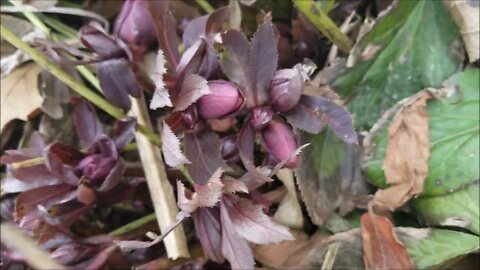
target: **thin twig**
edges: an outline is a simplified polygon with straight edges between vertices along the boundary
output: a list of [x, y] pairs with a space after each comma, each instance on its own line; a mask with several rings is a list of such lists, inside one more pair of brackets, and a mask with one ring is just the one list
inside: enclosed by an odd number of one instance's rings
[[333, 43], [339, 47], [341, 51], [348, 53], [352, 49], [353, 45], [352, 41], [344, 34], [340, 30], [335, 24], [322, 9], [317, 6], [314, 1], [310, 0], [293, 0], [293, 2], [298, 9], [298, 10], [302, 12], [317, 29], [328, 39]]
[[[161, 232], [166, 232], [170, 224], [175, 224], [178, 210], [172, 186], [168, 180], [161, 154], [159, 148], [151, 143], [143, 134], [136, 132], [135, 136], [147, 183], [157, 219]], [[181, 225], [180, 225], [166, 237], [163, 242], [166, 248], [168, 257], [175, 259], [179, 257], [189, 257], [189, 252], [185, 234]], [[137, 118], [138, 123], [146, 127], [147, 131], [151, 132], [152, 128], [146, 104], [143, 97], [137, 98], [131, 98], [132, 104], [131, 114]]]
[[13, 251], [20, 253], [26, 260], [30, 266], [35, 269], [56, 270], [67, 269], [66, 267], [60, 264], [54, 260], [50, 258], [49, 253], [36, 244], [34, 240], [29, 237], [14, 225], [9, 223], [2, 223], [0, 226], [1, 242], [7, 247]]

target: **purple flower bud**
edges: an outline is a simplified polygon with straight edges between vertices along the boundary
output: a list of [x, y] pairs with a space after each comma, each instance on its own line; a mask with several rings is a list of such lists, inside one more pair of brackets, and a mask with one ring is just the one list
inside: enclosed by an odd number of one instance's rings
[[303, 78], [299, 70], [295, 69], [284, 69], [276, 71], [270, 84], [269, 94], [271, 101], [272, 108], [277, 111], [281, 112], [285, 112], [290, 110], [294, 108], [299, 101], [302, 93], [303, 87]]
[[277, 119], [272, 119], [268, 125], [261, 131], [261, 135], [265, 146], [273, 157], [280, 162], [289, 158], [291, 159], [286, 163], [286, 166], [292, 168], [297, 166], [299, 162], [299, 156], [291, 156], [299, 146], [298, 140], [296, 136], [293, 132], [289, 125]]
[[108, 175], [110, 171], [116, 163], [115, 159], [101, 155], [97, 154], [89, 155], [81, 160], [77, 167], [77, 169], [81, 171], [83, 175], [93, 181], [98, 181], [104, 179]]
[[244, 98], [243, 95], [238, 87], [232, 83], [226, 81], [220, 80], [215, 80], [207, 82], [210, 88], [211, 93], [206, 95], [202, 97], [198, 100], [198, 104], [199, 114], [205, 119], [220, 119], [234, 114], [238, 112], [241, 108], [244, 102]]
[[252, 110], [252, 116], [250, 120], [251, 125], [253, 126], [256, 131], [260, 130], [264, 128], [271, 120], [273, 116], [273, 111], [269, 108], [271, 107], [257, 107]]
[[228, 135], [230, 136], [223, 137], [222, 140], [222, 146], [221, 151], [222, 157], [226, 162], [231, 164], [236, 162], [240, 160], [239, 156], [239, 152], [236, 143], [236, 135]]
[[124, 4], [120, 13], [115, 21], [114, 32], [117, 36], [129, 44], [133, 48], [131, 49], [139, 51], [142, 53], [156, 41], [156, 32], [147, 8], [147, 1], [143, 0], [127, 0]]

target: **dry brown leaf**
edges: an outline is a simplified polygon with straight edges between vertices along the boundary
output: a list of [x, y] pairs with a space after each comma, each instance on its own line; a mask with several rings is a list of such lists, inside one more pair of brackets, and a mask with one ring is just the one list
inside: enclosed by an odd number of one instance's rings
[[40, 108], [43, 100], [38, 91], [38, 76], [42, 68], [33, 62], [17, 69], [1, 80], [1, 98], [0, 108], [1, 112], [0, 125], [0, 131], [11, 120], [16, 119], [27, 120], [28, 116], [35, 110]]
[[479, 18], [480, 6], [474, 4], [474, 2], [465, 0], [448, 1], [444, 0], [445, 5], [459, 28], [462, 36], [469, 59], [470, 63], [474, 62], [480, 58], [480, 25]]
[[433, 96], [429, 91], [423, 91], [413, 99], [410, 100], [396, 115], [389, 127], [388, 132], [388, 141], [383, 166], [387, 182], [392, 186], [389, 188], [377, 191], [373, 199], [373, 204], [391, 211], [401, 206], [412, 197], [423, 191], [423, 184], [428, 173], [429, 145], [429, 134], [428, 115], [426, 105], [426, 101]]
[[397, 238], [393, 229], [393, 225], [388, 218], [370, 213], [364, 213], [361, 218], [361, 231], [365, 265], [367, 269], [413, 269], [413, 264], [409, 256], [406, 248]]

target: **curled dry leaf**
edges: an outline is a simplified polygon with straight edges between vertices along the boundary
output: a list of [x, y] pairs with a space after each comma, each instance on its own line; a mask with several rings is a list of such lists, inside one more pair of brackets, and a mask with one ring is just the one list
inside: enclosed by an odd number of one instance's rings
[[207, 80], [200, 76], [195, 74], [187, 74], [185, 78], [183, 83], [182, 88], [178, 96], [177, 100], [175, 100], [175, 111], [182, 111], [186, 109], [201, 97], [207, 94], [211, 93], [210, 89], [207, 83]]
[[41, 70], [41, 67], [33, 63], [28, 64], [15, 70], [6, 77], [1, 79], [1, 106], [0, 130], [9, 122], [14, 119], [27, 120], [29, 115], [37, 109], [41, 107], [43, 100], [38, 90], [38, 76]]
[[171, 167], [175, 167], [186, 164], [190, 162], [184, 155], [181, 151], [180, 146], [180, 142], [179, 140], [167, 124], [164, 121], [161, 138], [162, 142], [162, 152], [166, 163]]
[[387, 181], [392, 186], [386, 189], [377, 191], [373, 200], [373, 204], [392, 210], [401, 206], [412, 197], [423, 191], [423, 184], [428, 174], [428, 162], [430, 151], [428, 114], [426, 107], [426, 102], [431, 96], [430, 91], [426, 90], [420, 94], [416, 95], [406, 103], [404, 107], [400, 109], [391, 123], [388, 130], [388, 142], [383, 165]]
[[368, 269], [413, 269], [413, 265], [406, 248], [397, 238], [393, 229], [393, 225], [388, 218], [369, 213], [364, 213], [361, 218], [361, 231], [363, 246], [365, 267]]

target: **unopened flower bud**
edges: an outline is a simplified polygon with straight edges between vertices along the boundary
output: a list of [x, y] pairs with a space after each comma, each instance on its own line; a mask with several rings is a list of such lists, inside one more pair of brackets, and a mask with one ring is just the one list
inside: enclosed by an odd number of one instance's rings
[[108, 175], [110, 171], [116, 163], [115, 159], [101, 155], [97, 154], [92, 154], [82, 159], [77, 167], [82, 173], [86, 177], [93, 181], [98, 181], [104, 179]]
[[262, 129], [271, 121], [273, 116], [273, 111], [269, 108], [271, 107], [257, 107], [252, 110], [252, 115], [250, 121], [251, 124], [254, 128], [257, 131]]
[[140, 50], [142, 53], [156, 41], [156, 32], [147, 8], [147, 1], [143, 0], [127, 0], [124, 4], [120, 13], [115, 21], [114, 32], [117, 36], [130, 45], [134, 49]]
[[205, 119], [220, 119], [234, 114], [238, 112], [241, 108], [244, 102], [244, 98], [243, 95], [238, 87], [232, 83], [226, 81], [220, 80], [214, 80], [208, 82], [211, 93], [208, 94], [202, 97], [198, 100], [198, 104], [199, 114]]
[[223, 137], [222, 140], [222, 146], [221, 150], [222, 158], [229, 163], [234, 163], [240, 160], [239, 156], [239, 152], [236, 143], [236, 135], [228, 135], [230, 136]]
[[269, 93], [272, 108], [276, 111], [283, 112], [289, 111], [295, 107], [299, 101], [302, 93], [303, 87], [303, 78], [299, 70], [295, 69], [284, 69], [276, 71], [270, 84]]
[[261, 135], [265, 146], [273, 157], [279, 161], [279, 162], [290, 158], [287, 162], [285, 166], [292, 168], [297, 166], [299, 161], [299, 156], [293, 156], [294, 153], [299, 146], [298, 140], [291, 127], [282, 121], [276, 119], [272, 119], [268, 125], [261, 131]]

